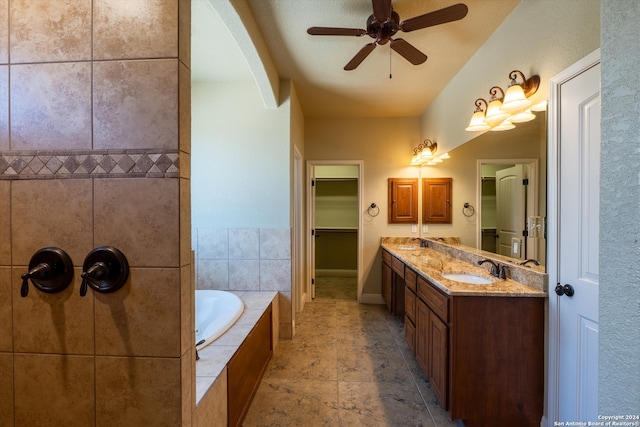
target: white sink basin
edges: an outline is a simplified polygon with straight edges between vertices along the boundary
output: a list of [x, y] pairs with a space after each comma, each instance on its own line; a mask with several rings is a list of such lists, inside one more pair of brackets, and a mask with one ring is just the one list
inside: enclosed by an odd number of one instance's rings
[[483, 285], [485, 284], [489, 284], [493, 283], [493, 280], [482, 276], [472, 274], [460, 273], [443, 273], [441, 276], [449, 280], [463, 283]]
[[416, 245], [401, 245], [396, 248], [403, 250], [415, 250], [420, 249], [420, 246]]

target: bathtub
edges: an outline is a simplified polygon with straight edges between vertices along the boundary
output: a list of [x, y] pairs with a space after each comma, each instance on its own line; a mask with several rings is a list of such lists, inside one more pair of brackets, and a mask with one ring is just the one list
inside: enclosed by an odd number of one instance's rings
[[233, 293], [216, 290], [195, 290], [195, 342], [205, 341], [201, 344], [197, 346], [198, 351], [214, 341], [227, 331], [238, 319], [241, 315], [244, 309], [244, 305], [241, 299]]

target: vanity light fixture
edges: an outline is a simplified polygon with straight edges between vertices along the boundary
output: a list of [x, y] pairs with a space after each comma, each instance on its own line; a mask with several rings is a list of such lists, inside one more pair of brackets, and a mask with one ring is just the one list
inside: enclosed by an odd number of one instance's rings
[[424, 164], [433, 158], [434, 153], [437, 151], [437, 143], [434, 142], [426, 138], [424, 141], [414, 148], [414, 154], [410, 164], [414, 166], [419, 166]]
[[[482, 131], [486, 130], [497, 131], [512, 129], [516, 126], [512, 123], [520, 123], [532, 120], [536, 117], [531, 111], [538, 111], [531, 106], [532, 103], [529, 97], [536, 93], [539, 87], [540, 79], [539, 75], [533, 75], [528, 80], [520, 70], [514, 70], [508, 75], [511, 81], [506, 93], [498, 86], [493, 86], [490, 90], [491, 97], [488, 104], [484, 99], [480, 98], [475, 101], [476, 108], [469, 124], [466, 129], [468, 131]], [[517, 78], [522, 79], [522, 83], [518, 83]], [[485, 103], [485, 110], [482, 109], [482, 103]]]

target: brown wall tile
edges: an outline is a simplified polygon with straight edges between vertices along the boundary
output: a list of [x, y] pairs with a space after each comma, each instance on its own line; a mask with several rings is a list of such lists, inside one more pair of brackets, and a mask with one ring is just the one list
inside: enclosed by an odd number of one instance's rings
[[191, 203], [190, 180], [186, 179], [180, 179], [180, 189], [179, 187], [180, 195], [180, 266], [189, 265], [191, 262], [191, 216], [190, 218], [191, 210]]
[[195, 411], [194, 422], [194, 427], [204, 427], [215, 426], [221, 420], [227, 420], [228, 416], [227, 393], [227, 368], [225, 367], [205, 396], [203, 398]]
[[179, 358], [164, 359], [148, 358], [134, 358], [96, 357], [96, 427], [127, 426], [136, 426], [173, 427], [181, 425], [181, 362]]
[[19, 295], [22, 282], [20, 276], [27, 270], [24, 268], [13, 268], [13, 282], [14, 351], [18, 352], [41, 353], [52, 353], [85, 355], [94, 354], [94, 302], [90, 292], [85, 298], [79, 295], [81, 280], [81, 269], [77, 268], [74, 272], [74, 281], [65, 289], [58, 293], [46, 293], [39, 290], [29, 282], [29, 294], [24, 298]]
[[75, 61], [91, 59], [91, 0], [59, 0], [53, 1], [11, 0], [10, 23], [10, 54], [12, 63], [36, 62]]
[[132, 267], [179, 267], [179, 179], [166, 178], [164, 179], [100, 179], [95, 181], [95, 246], [110, 245], [115, 246], [124, 253]]
[[178, 0], [130, 0], [124, 1], [102, 0], [94, 0], [94, 59], [162, 58], [177, 58], [178, 52]]
[[9, 353], [0, 353], [0, 427], [14, 427], [13, 404], [13, 355]]
[[10, 181], [0, 181], [0, 206], [2, 207], [0, 210], [0, 266], [7, 265], [7, 266], [11, 264], [11, 236], [10, 203]]
[[91, 63], [49, 63], [47, 64], [38, 64], [16, 65], [11, 67], [10, 91], [11, 103], [10, 116], [11, 150], [91, 149]]
[[115, 356], [144, 356], [179, 357], [181, 348], [180, 337], [181, 332], [180, 313], [180, 272], [179, 268], [167, 269], [145, 269], [135, 268], [130, 270], [130, 277], [126, 285], [116, 292], [103, 294], [95, 293], [96, 354]]
[[194, 398], [195, 394], [195, 356], [192, 349], [189, 349], [187, 353], [181, 358], [181, 389], [182, 411], [182, 426], [192, 426], [192, 415], [195, 408], [195, 402]]
[[45, 426], [86, 427], [94, 424], [95, 409], [94, 404], [94, 357], [78, 356], [20, 354], [16, 353], [14, 357], [15, 407], [15, 426]]
[[11, 271], [10, 267], [0, 267], [0, 352], [5, 351], [13, 351], [12, 307], [12, 296], [11, 275]]
[[[94, 64], [94, 149], [127, 148], [155, 148], [178, 149], [178, 62], [174, 59], [166, 60], [122, 61], [99, 62]], [[111, 2], [115, 4], [129, 4], [124, 2]], [[152, 2], [159, 4], [165, 2]]]
[[[9, 150], [9, 120], [8, 122], [9, 114], [8, 105], [9, 99], [8, 100], [9, 87], [8, 72], [9, 66], [0, 66], [0, 151]], [[0, 0], [1, 5], [2, 0]]]
[[43, 180], [13, 181], [11, 199], [12, 229], [12, 265], [27, 266], [34, 252], [45, 247], [54, 246], [63, 249], [71, 258], [75, 266], [81, 266], [85, 257], [93, 247], [92, 180], [62, 179], [64, 180]]
[[8, 63], [8, 56], [9, 48], [8, 44], [9, 36], [9, 0], [0, 0], [0, 64], [4, 64]]

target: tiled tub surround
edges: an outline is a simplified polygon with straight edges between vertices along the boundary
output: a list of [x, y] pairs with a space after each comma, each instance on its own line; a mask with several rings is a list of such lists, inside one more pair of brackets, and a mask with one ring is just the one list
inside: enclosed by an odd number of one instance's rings
[[277, 292], [253, 292], [233, 292], [243, 300], [245, 307], [243, 314], [233, 326], [223, 335], [203, 349], [199, 353], [200, 360], [196, 362], [195, 368], [196, 372], [196, 410], [194, 420], [194, 427], [206, 427], [216, 425], [224, 425], [221, 420], [227, 420], [227, 373], [226, 366], [269, 305], [272, 304], [272, 311], [273, 350], [277, 345], [279, 337], [277, 323], [279, 309]]
[[[460, 245], [455, 238], [447, 238], [446, 243], [430, 239], [426, 239], [427, 248], [421, 248], [414, 250], [401, 249], [401, 246], [421, 244], [415, 239], [409, 238], [384, 237], [381, 246], [400, 258], [415, 269], [418, 274], [422, 274], [447, 294], [454, 295], [530, 296], [535, 297], [546, 297], [548, 290], [548, 275], [542, 271], [543, 267], [527, 267], [519, 265], [509, 258], [499, 255]], [[464, 272], [483, 276], [493, 279], [494, 283], [484, 285], [468, 284], [452, 281], [442, 277], [442, 272], [464, 273]], [[477, 260], [490, 259], [498, 263], [506, 265], [509, 269], [508, 278], [504, 280], [495, 278], [490, 276], [487, 263], [482, 267], [477, 265]]]
[[[190, 426], [195, 405], [189, 182], [190, 120], [190, 1], [174, 0], [58, 0], [52, 1], [0, 0], [0, 426], [44, 425], [87, 426], [119, 425]], [[74, 265], [74, 280], [68, 288], [58, 294], [46, 294], [31, 287], [27, 298], [20, 298], [21, 278], [34, 251], [47, 246], [57, 246], [69, 253]], [[85, 257], [95, 246], [112, 245], [123, 251], [130, 265], [130, 277], [123, 288], [111, 294], [99, 294], [90, 290], [84, 298], [79, 295], [81, 268]]]
[[196, 288], [232, 291], [277, 292], [280, 306], [279, 323], [279, 334], [281, 338], [288, 339], [292, 337], [291, 270], [291, 231], [287, 228], [197, 228], [192, 231], [193, 246], [196, 253]]

